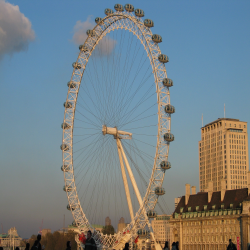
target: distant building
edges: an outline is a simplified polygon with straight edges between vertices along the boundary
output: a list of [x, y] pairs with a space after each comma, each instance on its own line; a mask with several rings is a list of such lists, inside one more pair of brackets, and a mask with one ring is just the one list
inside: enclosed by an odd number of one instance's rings
[[108, 217], [106, 217], [105, 222], [105, 226], [107, 226], [111, 225], [111, 219]]
[[[212, 182], [209, 183], [207, 192], [200, 192], [196, 194], [193, 191], [190, 196], [190, 185], [186, 183], [186, 192], [185, 196], [182, 196], [179, 203], [174, 212], [169, 222], [170, 224], [170, 243], [179, 241], [180, 250], [188, 250], [193, 249], [198, 250], [202, 249], [221, 250], [225, 250], [230, 238], [237, 245], [238, 240], [241, 250], [247, 249], [250, 239], [250, 230], [249, 226], [250, 216], [250, 185], [246, 188], [230, 190], [226, 190], [226, 185], [225, 180], [222, 179], [220, 185], [222, 190], [214, 192]], [[248, 175], [250, 178], [250, 171]]]
[[157, 217], [152, 220], [152, 227], [153, 229], [156, 242], [160, 244], [163, 248], [166, 241], [170, 241], [170, 226], [169, 221], [171, 217], [172, 216], [168, 215], [162, 214], [164, 215], [157, 215]]
[[213, 191], [221, 191], [220, 179], [225, 179], [226, 183], [226, 190], [247, 188], [247, 171], [249, 170], [248, 145], [247, 122], [243, 122], [236, 119], [220, 118], [215, 121], [208, 124], [201, 128], [201, 141], [199, 141], [199, 179], [200, 191], [205, 192], [209, 181], [213, 181]]
[[20, 238], [15, 227], [8, 229], [8, 234], [0, 234], [0, 246], [5, 247], [11, 247], [15, 248], [16, 247], [20, 247], [20, 243], [22, 239], [21, 236]]
[[42, 237], [46, 236], [47, 233], [51, 233], [51, 229], [42, 229], [41, 233]]
[[125, 221], [123, 217], [121, 217], [118, 224], [118, 232], [121, 231], [123, 231], [124, 227], [125, 229], [127, 225], [127, 223], [125, 223]]

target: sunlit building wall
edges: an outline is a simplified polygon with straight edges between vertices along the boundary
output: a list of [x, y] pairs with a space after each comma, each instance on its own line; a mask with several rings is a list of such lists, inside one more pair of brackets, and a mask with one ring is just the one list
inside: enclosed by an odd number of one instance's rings
[[238, 189], [247, 187], [247, 171], [249, 170], [248, 145], [247, 122], [243, 122], [236, 119], [220, 118], [215, 121], [208, 124], [201, 128], [201, 141], [199, 141], [199, 181], [200, 191], [205, 191], [209, 181], [213, 181], [213, 191], [221, 191], [220, 179], [226, 179], [226, 189]]

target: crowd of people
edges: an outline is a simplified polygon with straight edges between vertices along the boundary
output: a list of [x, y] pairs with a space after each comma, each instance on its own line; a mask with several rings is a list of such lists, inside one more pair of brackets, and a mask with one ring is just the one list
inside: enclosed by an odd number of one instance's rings
[[[97, 247], [95, 241], [92, 237], [92, 232], [89, 230], [87, 233], [87, 238], [85, 244], [85, 250], [97, 250]], [[30, 249], [30, 243], [27, 243], [25, 249], [26, 250], [40, 250], [44, 250], [45, 246], [41, 246], [40, 240], [41, 242], [41, 236], [42, 235], [38, 234], [36, 239], [33, 245]], [[166, 241], [163, 250], [179, 250], [179, 242], [173, 242], [171, 248], [169, 247], [169, 243], [170, 242]], [[232, 241], [233, 240], [229, 239], [229, 245], [228, 245], [226, 250], [237, 250], [236, 246], [235, 245]], [[66, 250], [71, 250], [71, 241], [67, 241], [66, 246]], [[122, 250], [129, 250], [129, 243], [126, 243], [124, 249]], [[19, 247], [16, 247], [15, 250], [20, 250]], [[249, 245], [247, 250], [250, 250], [250, 245]], [[3, 250], [3, 247], [0, 247], [0, 250]]]

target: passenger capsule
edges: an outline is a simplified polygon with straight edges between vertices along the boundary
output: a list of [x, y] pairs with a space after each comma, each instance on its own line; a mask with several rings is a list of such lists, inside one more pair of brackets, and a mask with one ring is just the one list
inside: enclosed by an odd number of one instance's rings
[[165, 112], [169, 114], [175, 113], [175, 107], [169, 104], [168, 103], [165, 107]]
[[86, 34], [90, 37], [96, 36], [95, 35], [95, 31], [90, 29], [89, 28], [86, 32]]
[[88, 48], [84, 45], [80, 45], [79, 48], [80, 51], [87, 52], [88, 50]]
[[73, 106], [71, 102], [64, 102], [64, 104], [63, 104], [65, 108], [72, 108], [72, 106]]
[[152, 36], [152, 40], [156, 43], [161, 43], [162, 41], [162, 37], [160, 35], [154, 34]]
[[148, 218], [154, 218], [158, 215], [157, 214], [155, 211], [149, 210], [147, 213]]
[[144, 21], [144, 25], [147, 27], [154, 27], [154, 22], [150, 19], [145, 19]]
[[62, 144], [60, 147], [60, 149], [64, 151], [68, 151], [69, 150], [69, 146], [66, 144]]
[[67, 123], [62, 123], [61, 126], [62, 129], [69, 129], [71, 126]]
[[68, 210], [73, 211], [77, 208], [76, 207], [75, 205], [71, 205], [71, 207], [68, 203], [67, 208]]
[[169, 62], [169, 59], [167, 55], [161, 54], [158, 56], [158, 60], [163, 63], [165, 63]]
[[125, 10], [129, 12], [133, 12], [134, 10], [134, 6], [130, 4], [125, 4], [124, 9], [125, 7]]
[[102, 23], [102, 19], [103, 18], [97, 17], [95, 19], [96, 24], [98, 24]]
[[142, 236], [146, 236], [149, 235], [149, 231], [143, 229], [139, 229], [137, 232], [138, 235], [144, 237]]
[[165, 87], [172, 87], [173, 85], [173, 80], [172, 80], [168, 78], [164, 78], [162, 82]]
[[106, 10], [105, 8], [105, 13], [107, 16], [113, 14], [114, 13], [112, 9], [107, 8]]
[[81, 64], [79, 63], [75, 62], [72, 64], [73, 68], [77, 69], [81, 69]]
[[74, 220], [72, 223], [72, 226], [76, 226], [80, 225], [79, 221], [77, 224]]
[[116, 11], [120, 11], [120, 12], [124, 11], [124, 9], [122, 5], [120, 4], [115, 4], [115, 6], [114, 7]]
[[162, 195], [166, 194], [165, 193], [165, 192], [164, 188], [160, 187], [156, 187], [155, 190], [155, 194], [159, 196]]
[[70, 170], [68, 165], [62, 165], [61, 168], [62, 171], [65, 172], [69, 172], [69, 170]]
[[75, 88], [76, 86], [76, 84], [70, 81], [67, 83], [67, 86], [71, 88]]
[[162, 161], [160, 164], [160, 166], [163, 171], [167, 170], [171, 168], [171, 163], [168, 161]]
[[68, 185], [67, 185], [63, 187], [63, 190], [66, 192], [71, 192], [73, 190], [72, 186]]
[[164, 140], [168, 142], [170, 142], [174, 141], [174, 135], [170, 133], [165, 133], [164, 136]]
[[138, 17], [144, 17], [144, 11], [140, 9], [136, 9], [135, 11], [135, 15]]

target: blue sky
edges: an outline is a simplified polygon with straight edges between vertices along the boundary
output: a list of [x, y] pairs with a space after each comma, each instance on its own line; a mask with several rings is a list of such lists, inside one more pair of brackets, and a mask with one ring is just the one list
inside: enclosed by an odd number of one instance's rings
[[[0, 35], [0, 43], [7, 47], [0, 47], [0, 105], [1, 109], [0, 156], [1, 171], [0, 178], [0, 197], [1, 201], [0, 220], [5, 232], [15, 225], [21, 237], [28, 237], [39, 230], [43, 218], [43, 227], [55, 230], [62, 227], [64, 213], [66, 218], [66, 225], [72, 223], [72, 215], [66, 210], [67, 198], [62, 189], [64, 182], [60, 168], [62, 161], [60, 148], [62, 133], [60, 126], [64, 115], [63, 103], [66, 99], [67, 89], [66, 84], [72, 73], [72, 64], [78, 56], [78, 48], [73, 40], [74, 28], [77, 22], [93, 22], [96, 16], [104, 17], [104, 8], [112, 8], [117, 1], [44, 1], [9, 1], [10, 4], [19, 6], [19, 11], [31, 22], [31, 29], [25, 30], [23, 35], [11, 36], [5, 44]], [[173, 167], [166, 174], [164, 184], [166, 191], [165, 199], [171, 212], [174, 207], [174, 198], [183, 195], [186, 182], [196, 186], [198, 191], [199, 178], [198, 169], [198, 143], [200, 139], [201, 117], [203, 113], [204, 125], [224, 116], [224, 102], [226, 106], [226, 117], [239, 119], [246, 122], [250, 121], [249, 107], [250, 51], [249, 17], [250, 1], [167, 1], [130, 1], [134, 6], [145, 10], [145, 17], [154, 20], [155, 27], [151, 31], [162, 36], [163, 41], [160, 45], [161, 51], [169, 56], [170, 61], [166, 66], [168, 77], [174, 80], [174, 86], [171, 90], [171, 104], [175, 106], [176, 112], [172, 117], [171, 129], [176, 141], [171, 143], [169, 157]], [[25, 40], [20, 40], [18, 49], [9, 46], [13, 40], [18, 41], [20, 36]], [[6, 19], [15, 22], [14, 16], [4, 15]], [[1, 5], [8, 3], [0, 0]], [[123, 5], [128, 2], [120, 1]]]

